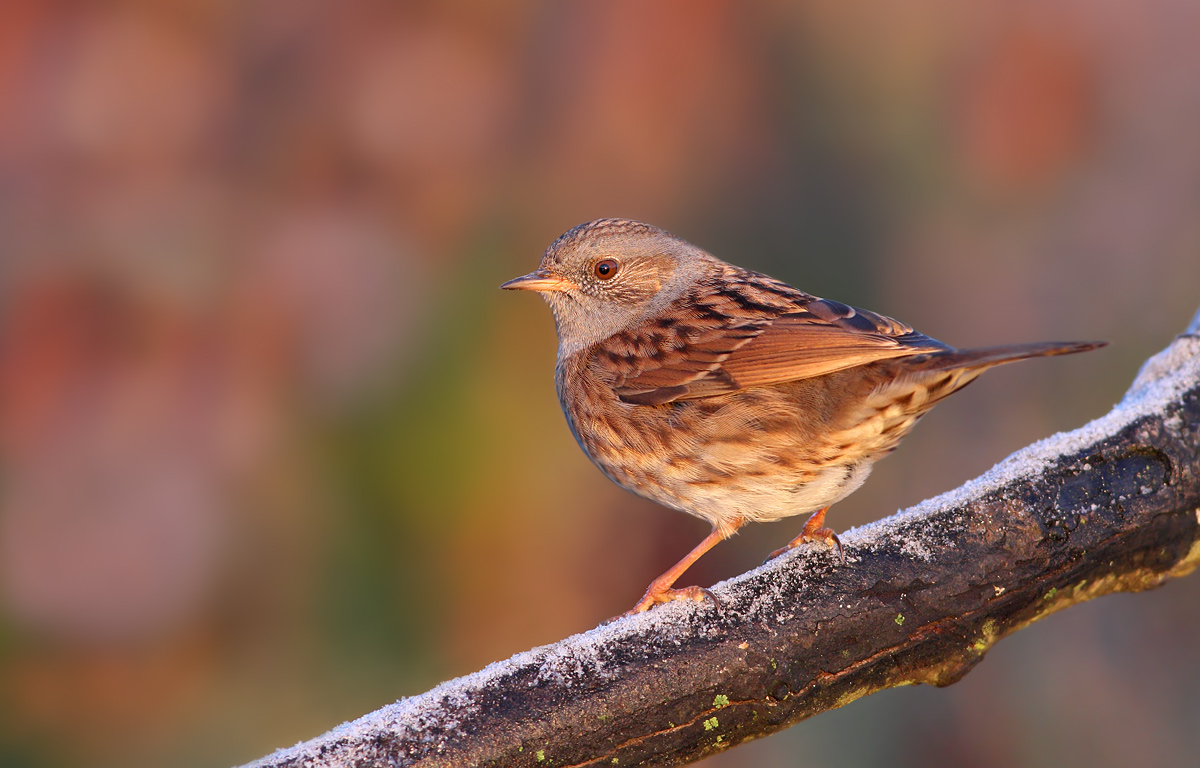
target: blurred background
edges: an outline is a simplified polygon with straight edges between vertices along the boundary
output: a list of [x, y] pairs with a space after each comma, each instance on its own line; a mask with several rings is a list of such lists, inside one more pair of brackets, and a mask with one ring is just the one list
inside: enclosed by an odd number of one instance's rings
[[[537, 297], [498, 292], [499, 282], [531, 270], [557, 234], [592, 217], [625, 216], [656, 223], [739, 265], [762, 270], [811, 292], [893, 315], [952, 345], [1105, 338], [1104, 351], [999, 369], [935, 411], [829, 520], [837, 530], [876, 519], [971, 478], [1022, 445], [1101, 415], [1123, 394], [1141, 362], [1181, 331], [1200, 304], [1200, 5], [1188, 0], [624, 1], [486, 3], [149, 0], [105, 3], [7, 0], [0, 25], [0, 766], [213, 766], [244, 762], [500, 658], [589, 628], [632, 605], [649, 582], [706, 534], [705, 524], [638, 499], [607, 482], [574, 445], [554, 399], [552, 317]], [[1109, 597], [1056, 616], [1003, 642], [957, 686], [887, 691], [708, 761], [707, 766], [1179, 766], [1200, 752], [1200, 576], [1145, 595]], [[710, 584], [751, 567], [800, 530], [801, 520], [753, 527], [701, 560], [684, 582]]]

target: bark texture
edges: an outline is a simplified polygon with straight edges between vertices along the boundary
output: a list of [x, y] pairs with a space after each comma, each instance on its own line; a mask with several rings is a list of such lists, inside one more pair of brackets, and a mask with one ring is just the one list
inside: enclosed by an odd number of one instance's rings
[[712, 588], [722, 606], [676, 602], [522, 654], [387, 707], [251, 764], [257, 766], [485, 766], [676, 765], [693, 761], [888, 687], [912, 683], [951, 684], [968, 672], [999, 639], [1053, 612], [1111, 592], [1145, 590], [1192, 571], [1200, 562], [1200, 313], [1186, 332], [1147, 364], [1115, 410], [1088, 425], [1033, 444], [957, 490], [843, 535], [845, 566], [824, 552], [804, 547]]

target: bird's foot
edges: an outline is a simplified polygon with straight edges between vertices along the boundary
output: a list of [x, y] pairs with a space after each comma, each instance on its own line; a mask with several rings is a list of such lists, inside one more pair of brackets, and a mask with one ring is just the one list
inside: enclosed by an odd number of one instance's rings
[[697, 602], [710, 601], [719, 608], [720, 604], [710, 590], [697, 586], [692, 586], [681, 588], [657, 588], [653, 585], [647, 591], [641, 600], [630, 610], [620, 617], [633, 615], [647, 611], [657, 604], [671, 602], [677, 600], [691, 600]]
[[802, 534], [785, 546], [774, 551], [764, 560], [764, 564], [791, 550], [805, 543], [814, 542], [823, 542], [828, 547], [837, 551], [842, 564], [845, 564], [845, 554], [839, 538], [834, 531], [828, 528], [822, 528], [814, 531], [810, 534]]
[[805, 543], [816, 541], [824, 542], [831, 549], [836, 549], [842, 564], [845, 565], [845, 556], [843, 548], [839, 539], [834, 531], [824, 526], [825, 517], [828, 507], [815, 511], [806, 522], [800, 534], [784, 547], [773, 552], [764, 560], [764, 564], [792, 549]]

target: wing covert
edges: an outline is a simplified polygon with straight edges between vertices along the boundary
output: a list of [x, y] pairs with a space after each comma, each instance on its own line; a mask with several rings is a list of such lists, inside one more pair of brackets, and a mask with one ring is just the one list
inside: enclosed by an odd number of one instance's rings
[[625, 402], [648, 405], [713, 396], [746, 388], [814, 377], [881, 360], [950, 349], [946, 345], [914, 331], [910, 326], [884, 316], [806, 294], [778, 281], [742, 269], [724, 276], [714, 284], [702, 285], [635, 331], [624, 331], [599, 343], [593, 352], [595, 362], [612, 382], [613, 390]]

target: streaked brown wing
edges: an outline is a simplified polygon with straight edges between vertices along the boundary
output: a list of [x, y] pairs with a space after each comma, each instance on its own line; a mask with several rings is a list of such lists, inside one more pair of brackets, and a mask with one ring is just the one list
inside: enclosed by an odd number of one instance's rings
[[716, 291], [709, 287], [681, 300], [643, 328], [618, 334], [598, 345], [595, 361], [612, 375], [614, 390], [623, 401], [638, 404], [661, 404], [675, 400], [708, 397], [750, 387], [809, 378], [885, 359], [949, 349], [898, 321], [836, 302], [812, 297], [772, 279], [739, 270], [736, 280], [727, 275]]

